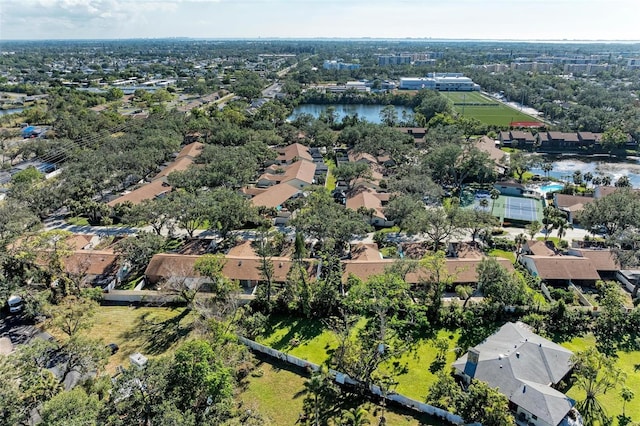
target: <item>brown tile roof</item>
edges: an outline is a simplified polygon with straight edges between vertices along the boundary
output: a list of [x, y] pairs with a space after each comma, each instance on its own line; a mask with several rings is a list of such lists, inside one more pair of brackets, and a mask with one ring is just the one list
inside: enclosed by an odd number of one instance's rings
[[89, 245], [95, 235], [73, 234], [69, 238], [65, 239], [65, 243], [68, 245], [71, 250], [82, 250]]
[[588, 259], [597, 271], [616, 271], [621, 269], [620, 264], [611, 250], [605, 249], [596, 250], [592, 249], [573, 249], [573, 251], [577, 252], [583, 257]]
[[313, 162], [300, 160], [290, 165], [285, 171], [284, 176], [281, 182], [286, 182], [290, 180], [297, 179], [310, 185], [313, 182], [316, 166]]
[[549, 141], [549, 137], [548, 133], [544, 132], [541, 132], [537, 134], [538, 138], [538, 139], [541, 144]]
[[181, 157], [172, 162], [168, 165], [156, 175], [153, 179], [156, 180], [169, 175], [170, 173], [180, 171], [184, 171], [188, 169], [193, 163], [193, 158], [186, 156], [185, 157]]
[[375, 164], [379, 163], [375, 156], [365, 152], [357, 152], [350, 151], [348, 154], [349, 161], [352, 162], [357, 162], [361, 161], [369, 163]]
[[286, 183], [280, 183], [270, 187], [266, 190], [256, 195], [251, 199], [251, 203], [255, 206], [261, 206], [274, 208], [279, 206], [300, 192], [300, 189]]
[[562, 140], [564, 139], [564, 135], [563, 132], [553, 131], [549, 131], [548, 134], [549, 139], [552, 140]]
[[[620, 188], [613, 186], [599, 186], [595, 188], [594, 195], [595, 198], [598, 199], [611, 194], [613, 193]], [[636, 188], [637, 189], [631, 189], [632, 192], [638, 195], [640, 195], [640, 189]]]
[[247, 187], [241, 190], [244, 194], [252, 196], [252, 197], [263, 193], [267, 191], [269, 189], [267, 188]]
[[[391, 266], [396, 261], [393, 259], [383, 259], [381, 260], [364, 262], [356, 260], [348, 260], [343, 262], [345, 266], [344, 271], [343, 279], [346, 279], [351, 273], [365, 282], [370, 276], [384, 273], [385, 269]], [[477, 273], [477, 267], [483, 259], [446, 259], [445, 264], [448, 273], [452, 275], [454, 283], [476, 283], [478, 278]], [[405, 278], [408, 283], [413, 284], [417, 283], [429, 277], [429, 273], [422, 269], [409, 273]], [[515, 271], [513, 265], [509, 260], [501, 258], [496, 258], [501, 265], [511, 272]]]
[[470, 242], [452, 242], [451, 247], [455, 254], [454, 258], [463, 259], [480, 259], [484, 257], [483, 252], [478, 248], [477, 242], [475, 245]]
[[597, 280], [601, 278], [589, 259], [572, 256], [524, 256], [532, 259], [534, 261], [538, 274], [541, 279], [558, 280]]
[[227, 255], [232, 256], [246, 256], [255, 257], [257, 256], [255, 251], [253, 248], [251, 241], [243, 241], [243, 242], [233, 247], [228, 251]]
[[[223, 272], [225, 276], [231, 279], [255, 281], [259, 281], [264, 280], [263, 276], [260, 270], [262, 260], [258, 257], [246, 256], [235, 256], [227, 255], [225, 264], [223, 268]], [[273, 279], [276, 282], [285, 282], [288, 274], [294, 263], [290, 258], [278, 257], [271, 257], [274, 272]]]
[[[478, 278], [477, 269], [483, 258], [477, 258], [463, 259], [460, 258], [456, 259], [446, 259], [446, 265], [448, 273], [454, 276], [454, 283], [476, 283]], [[510, 260], [502, 258], [496, 258], [499, 264], [504, 267], [507, 271], [511, 273], [515, 271], [512, 263]]]
[[555, 251], [548, 247], [545, 241], [532, 240], [528, 240], [525, 244], [526, 245], [525, 249], [528, 249], [531, 254], [541, 256], [552, 256], [557, 255]]
[[380, 164], [382, 164], [386, 162], [391, 160], [391, 158], [389, 155], [383, 154], [385, 155], [380, 155], [376, 157], [377, 162]]
[[145, 271], [145, 275], [151, 283], [155, 283], [165, 279], [173, 277], [191, 278], [200, 277], [200, 274], [194, 269], [194, 265], [197, 259], [202, 256], [196, 255], [190, 255], [170, 254], [165, 253], [153, 255]]
[[568, 209], [573, 206], [579, 206], [580, 208], [586, 204], [594, 201], [595, 199], [591, 197], [579, 196], [574, 195], [560, 194], [554, 194], [554, 199], [555, 205], [559, 208], [563, 208]]
[[383, 219], [387, 219], [386, 218], [383, 212], [381, 200], [375, 194], [375, 192], [369, 189], [364, 189], [353, 196], [347, 199], [346, 203], [346, 207], [353, 210], [357, 211], [361, 207], [375, 210], [375, 216]]
[[195, 158], [201, 154], [205, 144], [198, 142], [193, 142], [183, 147], [179, 153], [177, 159], [185, 157]]
[[117, 260], [119, 256], [110, 251], [81, 250], [73, 253], [68, 258], [64, 260], [65, 270], [69, 273], [73, 274], [99, 275], [115, 275], [119, 268]]
[[122, 203], [126, 201], [131, 201], [134, 205], [138, 204], [147, 199], [152, 199], [159, 195], [170, 191], [171, 187], [166, 183], [164, 178], [174, 171], [183, 171], [189, 168], [193, 163], [193, 159], [201, 154], [204, 144], [198, 142], [194, 142], [185, 146], [180, 152], [174, 161], [162, 170], [153, 178], [152, 182], [146, 184], [141, 187], [130, 192], [108, 203], [109, 206], [114, 206]]
[[367, 244], [362, 243], [355, 246], [351, 251], [352, 260], [356, 261], [368, 261], [366, 262], [374, 261], [378, 261], [383, 259], [382, 255], [375, 243]]
[[[155, 283], [172, 277], [193, 278], [201, 276], [194, 268], [195, 261], [202, 256], [194, 255], [167, 254], [155, 254], [144, 273], [148, 278], [150, 282]], [[262, 281], [263, 277], [260, 271], [261, 259], [254, 255], [237, 255], [225, 255], [225, 263], [222, 270], [224, 276], [233, 280]], [[294, 263], [291, 259], [283, 257], [271, 257], [274, 268], [274, 273], [273, 280], [277, 282], [282, 282], [286, 281], [288, 273]], [[313, 273], [315, 269], [308, 263], [308, 272]], [[246, 246], [240, 249], [245, 250]]]
[[494, 140], [486, 136], [476, 140], [475, 145], [478, 149], [489, 154], [490, 158], [495, 162], [498, 162], [507, 156], [505, 152], [496, 147]]
[[577, 133], [570, 133], [566, 132], [568, 133], [563, 133], [563, 137], [566, 142], [578, 142], [580, 141]]
[[587, 142], [595, 142], [597, 139], [597, 135], [595, 134], [596, 133], [583, 131], [584, 132], [578, 132], [578, 135], [581, 140]]
[[383, 202], [389, 201], [391, 197], [391, 194], [389, 193], [381, 193], [377, 192], [373, 194]]
[[523, 140], [529, 142], [533, 142], [534, 138], [531, 132], [526, 131], [528, 132], [517, 130], [513, 130], [515, 131], [511, 131], [511, 138], [514, 140]]
[[109, 202], [108, 205], [113, 206], [129, 201], [135, 205], [141, 203], [142, 201], [152, 199], [170, 192], [172, 188], [162, 179], [157, 179], [140, 187], [128, 193], [124, 194], [120, 197]]
[[290, 162], [296, 159], [313, 161], [313, 159], [309, 152], [308, 147], [298, 143], [294, 143], [285, 147], [277, 149], [278, 156], [278, 160], [281, 161]]

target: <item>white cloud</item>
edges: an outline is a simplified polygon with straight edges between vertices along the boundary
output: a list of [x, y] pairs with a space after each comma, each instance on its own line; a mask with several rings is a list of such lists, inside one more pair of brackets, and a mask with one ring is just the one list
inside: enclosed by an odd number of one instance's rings
[[639, 39], [633, 12], [636, 0], [345, 0], [0, 0], [0, 39], [171, 37], [394, 37], [558, 39]]

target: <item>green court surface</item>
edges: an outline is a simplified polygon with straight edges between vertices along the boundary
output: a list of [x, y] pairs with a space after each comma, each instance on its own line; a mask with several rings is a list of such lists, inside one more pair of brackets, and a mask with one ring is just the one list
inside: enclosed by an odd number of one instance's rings
[[501, 222], [508, 221], [530, 222], [537, 221], [542, 222], [543, 214], [543, 204], [541, 200], [532, 198], [505, 196], [501, 195], [495, 202], [493, 205], [492, 214], [500, 219]]
[[541, 200], [533, 198], [508, 196], [500, 195], [498, 199], [493, 200], [488, 197], [484, 197], [487, 202], [486, 207], [482, 207], [479, 198], [473, 199], [470, 194], [462, 200], [462, 206], [466, 208], [473, 208], [490, 212], [502, 222], [506, 221], [529, 222], [537, 221], [542, 222], [544, 205]]

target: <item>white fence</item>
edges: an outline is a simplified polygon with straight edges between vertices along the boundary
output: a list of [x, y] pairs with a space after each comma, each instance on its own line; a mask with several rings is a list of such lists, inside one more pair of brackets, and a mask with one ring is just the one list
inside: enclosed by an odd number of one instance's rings
[[[408, 408], [440, 418], [445, 420], [452, 424], [459, 425], [464, 423], [463, 419], [459, 416], [444, 410], [410, 398], [400, 394], [392, 393], [385, 396], [379, 387], [375, 385], [371, 385], [367, 388], [371, 394], [378, 396], [397, 403]], [[239, 341], [253, 350], [268, 355], [273, 358], [299, 367], [316, 371], [321, 367], [319, 365], [283, 352], [274, 349], [243, 337], [239, 337]], [[363, 384], [343, 373], [330, 369], [329, 372], [336, 382], [340, 384], [345, 384], [353, 386], [365, 387]]]

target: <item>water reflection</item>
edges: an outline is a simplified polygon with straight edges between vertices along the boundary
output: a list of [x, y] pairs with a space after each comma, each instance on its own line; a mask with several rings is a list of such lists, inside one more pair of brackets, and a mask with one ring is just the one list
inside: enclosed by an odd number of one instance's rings
[[[544, 161], [551, 163], [553, 166], [553, 170], [547, 174], [551, 177], [565, 181], [573, 182], [573, 173], [578, 170], [583, 174], [589, 172], [595, 177], [609, 176], [613, 185], [621, 176], [627, 176], [634, 188], [640, 187], [640, 163], [637, 157], [628, 157], [625, 159], [609, 158], [608, 156], [588, 157], [568, 157], [549, 155], [543, 155]], [[540, 167], [531, 169], [532, 173], [545, 176], [545, 172]]]

